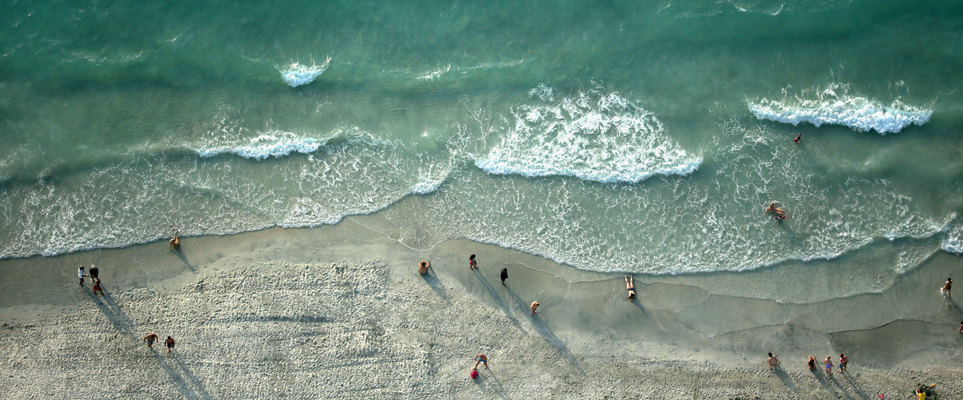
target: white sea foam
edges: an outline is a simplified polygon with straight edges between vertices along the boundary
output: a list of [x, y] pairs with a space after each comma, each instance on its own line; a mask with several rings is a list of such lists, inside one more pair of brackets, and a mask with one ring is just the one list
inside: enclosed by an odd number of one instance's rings
[[963, 255], [963, 225], [957, 220], [955, 214], [950, 222], [943, 228], [944, 236], [941, 245], [942, 250], [951, 253], [959, 255]]
[[321, 65], [314, 64], [308, 65], [303, 65], [296, 62], [282, 68], [278, 68], [283, 80], [291, 87], [296, 87], [307, 84], [312, 82], [328, 68], [331, 59], [329, 56], [326, 61]]
[[[749, 111], [758, 118], [796, 125], [803, 122], [810, 123], [818, 127], [824, 124], [831, 125], [842, 125], [861, 132], [874, 130], [881, 134], [895, 133], [912, 124], [922, 125], [928, 122], [933, 111], [906, 105], [897, 100], [889, 106], [885, 106], [879, 102], [862, 97], [848, 96], [843, 85], [831, 85], [826, 90], [816, 91], [818, 95], [816, 99], [805, 99], [797, 97], [780, 101], [765, 99], [755, 102], [748, 102]], [[840, 88], [844, 89], [841, 94], [837, 94]]]
[[515, 125], [509, 129], [509, 133], [482, 158], [475, 159], [475, 165], [491, 174], [515, 174], [531, 177], [561, 175], [602, 182], [638, 182], [657, 174], [670, 175], [687, 175], [698, 169], [702, 161], [701, 157], [688, 154], [664, 134], [664, 128], [654, 115], [616, 93], [606, 93], [601, 89], [594, 89], [554, 102], [554, 91], [542, 84], [530, 94], [550, 104], [524, 105], [513, 110]]
[[298, 136], [292, 133], [282, 132], [275, 132], [268, 134], [263, 134], [251, 139], [246, 142], [234, 143], [208, 148], [196, 150], [201, 157], [212, 157], [217, 155], [229, 153], [252, 159], [261, 160], [271, 157], [282, 157], [295, 152], [306, 154], [313, 153], [327, 143], [329, 139], [320, 139]]

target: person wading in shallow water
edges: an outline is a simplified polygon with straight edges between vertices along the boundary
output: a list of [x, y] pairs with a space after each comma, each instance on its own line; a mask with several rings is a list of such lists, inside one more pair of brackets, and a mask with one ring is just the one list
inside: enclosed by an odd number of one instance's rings
[[946, 282], [942, 288], [940, 290], [943, 295], [951, 299], [951, 295], [952, 279], [948, 278]]
[[625, 281], [628, 293], [627, 297], [630, 301], [634, 301], [636, 297], [636, 293], [634, 285], [634, 276], [628, 275], [626, 276], [625, 277]]
[[533, 301], [531, 304], [531, 315], [535, 316], [537, 308], [540, 306], [540, 305], [538, 301]]
[[146, 336], [145, 337], [143, 341], [147, 343], [147, 344], [150, 349], [153, 349], [152, 346], [154, 342], [158, 340], [158, 336], [154, 333], [151, 333]]

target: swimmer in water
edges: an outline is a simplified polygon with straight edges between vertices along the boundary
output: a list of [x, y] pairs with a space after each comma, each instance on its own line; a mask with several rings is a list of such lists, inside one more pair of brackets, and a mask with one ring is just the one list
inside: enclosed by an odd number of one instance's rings
[[794, 143], [798, 144], [801, 140], [801, 134], [800, 132], [794, 140]]
[[781, 209], [776, 207], [774, 203], [770, 203], [770, 204], [765, 211], [768, 213], [774, 213], [778, 216], [784, 216], [785, 214], [784, 210]]

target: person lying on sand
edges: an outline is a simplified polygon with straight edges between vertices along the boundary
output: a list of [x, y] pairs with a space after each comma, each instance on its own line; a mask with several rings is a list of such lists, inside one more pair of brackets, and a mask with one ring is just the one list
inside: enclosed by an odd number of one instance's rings
[[631, 301], [633, 301], [636, 297], [636, 293], [634, 285], [634, 276], [630, 275], [626, 275], [628, 276], [625, 276], [625, 281], [628, 293], [628, 294], [627, 298]]
[[430, 267], [430, 263], [423, 260], [419, 263], [419, 273], [422, 275], [426, 274], [427, 272]]

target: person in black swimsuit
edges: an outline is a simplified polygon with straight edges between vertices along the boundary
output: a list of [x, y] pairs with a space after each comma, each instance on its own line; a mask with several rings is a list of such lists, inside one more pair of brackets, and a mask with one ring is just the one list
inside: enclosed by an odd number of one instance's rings
[[502, 285], [505, 286], [505, 281], [508, 277], [507, 268], [503, 268], [500, 274], [500, 277]]
[[630, 275], [625, 276], [625, 281], [628, 293], [627, 297], [630, 301], [634, 301], [637, 295], [635, 290], [634, 283], [634, 276]]

